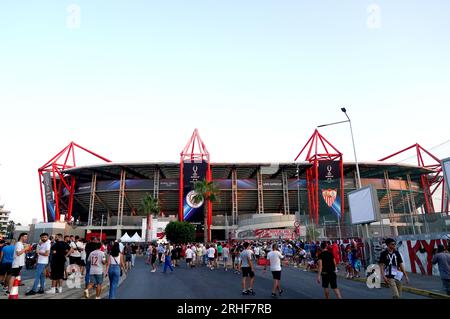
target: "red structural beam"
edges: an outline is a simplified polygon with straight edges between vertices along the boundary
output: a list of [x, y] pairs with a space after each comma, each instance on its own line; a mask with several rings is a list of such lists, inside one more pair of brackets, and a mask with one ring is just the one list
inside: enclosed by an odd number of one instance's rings
[[[441, 161], [434, 155], [417, 143], [410, 146], [392, 154], [381, 159], [378, 161], [385, 161], [391, 159], [412, 149], [416, 150], [415, 151], [415, 155], [417, 160], [417, 166], [425, 168], [430, 170], [433, 172], [426, 174], [422, 174], [421, 178], [421, 182], [424, 193], [425, 203], [427, 213], [431, 213], [435, 212], [432, 196], [439, 187], [444, 187], [443, 183]], [[442, 195], [441, 202], [441, 212], [448, 211], [448, 203], [444, 203], [446, 198]], [[431, 163], [426, 163], [424, 158], [424, 154], [428, 155], [431, 159]]]
[[[191, 161], [199, 160], [203, 161], [206, 160], [207, 166], [206, 181], [208, 182], [212, 181], [212, 178], [210, 162], [210, 155], [202, 139], [201, 138], [197, 128], [193, 132], [188, 142], [180, 154], [180, 164], [179, 203], [179, 220], [182, 221], [184, 219], [183, 212], [184, 168], [184, 161], [188, 160]], [[207, 225], [204, 226], [207, 227], [208, 241], [211, 241], [212, 210], [212, 203], [208, 200], [207, 207]]]
[[73, 142], [71, 142], [42, 166], [38, 170], [40, 186], [43, 217], [45, 223], [46, 219], [46, 208], [43, 189], [43, 173], [50, 173], [52, 180], [52, 188], [55, 204], [55, 220], [59, 222], [60, 216], [60, 207], [62, 203], [62, 194], [63, 186], [69, 191], [69, 202], [67, 208], [68, 212], [67, 213], [66, 220], [70, 221], [72, 216], [75, 187], [75, 178], [64, 175], [64, 170], [71, 168], [76, 167], [76, 158], [75, 153], [77, 148], [89, 154], [106, 162], [111, 162], [110, 160], [91, 151]]
[[[343, 157], [343, 154], [335, 147], [316, 129], [293, 161], [297, 161], [303, 152], [307, 149], [307, 154], [304, 160], [314, 164], [313, 166], [307, 169], [306, 174], [307, 179], [308, 205], [309, 214], [311, 221], [312, 219], [317, 225], [319, 221], [319, 178], [318, 170], [319, 162], [325, 160], [337, 160], [340, 162], [341, 180], [341, 218], [343, 221], [344, 215], [345, 200], [344, 193]], [[329, 149], [334, 151], [336, 153], [331, 153]]]

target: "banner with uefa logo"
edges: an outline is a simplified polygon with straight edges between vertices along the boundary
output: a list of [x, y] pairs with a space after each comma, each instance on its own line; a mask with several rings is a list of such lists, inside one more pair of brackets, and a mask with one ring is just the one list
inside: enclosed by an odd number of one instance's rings
[[318, 169], [319, 189], [319, 205], [321, 212], [329, 211], [335, 216], [339, 218], [341, 217], [341, 187], [340, 178], [341, 174], [340, 169], [340, 161], [320, 161]]
[[199, 203], [194, 203], [193, 198], [196, 195], [195, 190], [195, 183], [202, 180], [206, 179], [207, 167], [207, 162], [204, 161], [200, 162], [193, 162], [185, 161], [183, 164], [183, 219], [188, 222], [199, 225], [204, 225], [204, 200]]

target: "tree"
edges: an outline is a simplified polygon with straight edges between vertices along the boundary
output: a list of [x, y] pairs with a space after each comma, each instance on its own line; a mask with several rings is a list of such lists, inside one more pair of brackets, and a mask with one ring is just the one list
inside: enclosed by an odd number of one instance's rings
[[12, 220], [11, 219], [8, 223], [6, 231], [6, 235], [8, 239], [12, 239], [13, 237], [13, 236], [15, 229], [16, 223]]
[[166, 227], [165, 232], [166, 236], [169, 241], [173, 243], [187, 243], [195, 241], [195, 233], [196, 231], [195, 226], [188, 222], [171, 221]]
[[309, 241], [316, 241], [316, 240], [320, 235], [320, 233], [316, 228], [314, 224], [310, 225], [309, 224], [306, 228], [306, 240]]
[[148, 241], [148, 231], [150, 220], [150, 214], [153, 216], [158, 215], [160, 211], [159, 203], [157, 198], [155, 198], [148, 193], [146, 193], [141, 202], [140, 212], [147, 216], [147, 227], [146, 236], [145, 240]]
[[213, 202], [220, 201], [219, 194], [220, 192], [217, 186], [211, 181], [209, 182], [204, 179], [195, 183], [195, 191], [196, 195], [193, 196], [193, 202], [197, 204], [204, 200], [203, 209], [204, 207], [204, 241], [211, 241], [211, 231], [208, 226], [208, 203]]

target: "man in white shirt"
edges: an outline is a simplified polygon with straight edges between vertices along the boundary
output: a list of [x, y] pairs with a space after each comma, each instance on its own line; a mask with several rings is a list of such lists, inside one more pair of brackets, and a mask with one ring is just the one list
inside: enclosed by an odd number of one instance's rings
[[209, 262], [210, 268], [212, 270], [214, 269], [215, 253], [215, 249], [212, 244], [207, 250], [207, 254]]
[[119, 243], [119, 247], [120, 253], [122, 253], [123, 255], [124, 250], [124, 246], [122, 242], [121, 243], [121, 239], [118, 239], [117, 242]]
[[106, 258], [105, 254], [101, 249], [102, 244], [97, 242], [96, 246], [96, 250], [89, 254], [88, 261], [90, 264], [90, 282], [88, 286], [84, 291], [85, 298], [89, 298], [89, 289], [93, 288], [94, 285], [96, 285], [96, 299], [100, 299], [100, 295], [102, 290], [103, 276], [103, 267], [106, 263]]
[[[33, 287], [30, 291], [26, 293], [27, 296], [34, 295], [37, 293], [43, 294], [44, 293], [46, 277], [45, 274], [45, 270], [48, 264], [49, 260], [50, 251], [51, 249], [50, 240], [48, 240], [48, 234], [43, 232], [40, 236], [40, 241], [36, 248], [36, 253], [38, 257], [34, 283]], [[39, 281], [41, 286], [38, 292]]]
[[10, 292], [12, 288], [14, 283], [15, 278], [20, 276], [20, 273], [22, 268], [25, 264], [25, 257], [26, 253], [30, 251], [32, 249], [31, 245], [27, 245], [26, 248], [24, 244], [27, 242], [28, 236], [26, 233], [21, 233], [17, 242], [15, 246], [14, 255], [14, 259], [12, 265], [11, 272], [11, 276], [9, 284], [9, 290]]
[[79, 236], [75, 236], [75, 241], [71, 241], [70, 246], [70, 247], [72, 250], [72, 252], [69, 257], [69, 264], [75, 264], [79, 266], [81, 266], [81, 251], [84, 250], [84, 246], [83, 245], [81, 241], [80, 243], [80, 238]]
[[[278, 244], [274, 243], [272, 246], [272, 251], [267, 254], [267, 258], [270, 262], [270, 269], [272, 273], [273, 278], [273, 282], [272, 297], [275, 298], [278, 296], [276, 295], [277, 289], [280, 296], [283, 292], [283, 291], [280, 286], [281, 274], [281, 261], [284, 257], [278, 249]], [[267, 265], [264, 266], [264, 271], [266, 271], [266, 269]]]
[[193, 255], [195, 254], [193, 250], [192, 250], [190, 246], [189, 245], [185, 252], [186, 259], [186, 263], [188, 268], [193, 266], [192, 263]]

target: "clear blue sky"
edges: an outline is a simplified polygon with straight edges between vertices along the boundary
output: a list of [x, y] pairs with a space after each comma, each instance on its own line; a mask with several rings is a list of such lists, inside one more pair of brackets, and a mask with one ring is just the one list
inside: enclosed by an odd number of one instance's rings
[[[32, 216], [41, 216], [36, 170], [72, 140], [116, 161], [161, 160], [177, 161], [179, 153], [195, 127], [199, 129], [214, 161], [292, 161], [317, 125], [346, 119], [338, 108], [346, 106], [353, 121], [359, 159], [373, 161], [416, 142], [431, 147], [449, 139], [448, 119], [450, 114], [450, 1], [444, 1], [171, 1], [25, 1], [3, 2], [0, 11], [0, 96], [2, 132], [0, 140], [0, 202], [13, 212], [13, 218], [29, 223]], [[349, 131], [345, 124], [320, 131], [341, 150], [347, 160], [353, 160]], [[78, 4], [80, 11], [80, 28], [70, 29], [66, 21], [72, 16], [67, 10], [70, 4]], [[367, 11], [372, 2], [380, 7], [380, 28], [369, 28], [367, 23], [372, 14]]]

